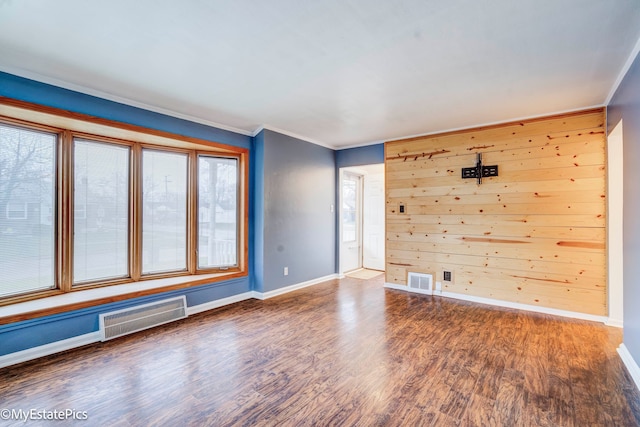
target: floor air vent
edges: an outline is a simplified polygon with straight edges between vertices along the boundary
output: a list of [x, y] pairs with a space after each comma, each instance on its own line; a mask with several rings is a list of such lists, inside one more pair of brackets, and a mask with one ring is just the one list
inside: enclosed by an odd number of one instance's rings
[[433, 276], [430, 274], [410, 272], [408, 274], [408, 283], [409, 291], [414, 292], [430, 295], [434, 294], [433, 293], [433, 285], [432, 287], [433, 280]]
[[108, 340], [187, 317], [186, 308], [186, 296], [178, 297], [132, 307], [99, 315], [102, 342]]

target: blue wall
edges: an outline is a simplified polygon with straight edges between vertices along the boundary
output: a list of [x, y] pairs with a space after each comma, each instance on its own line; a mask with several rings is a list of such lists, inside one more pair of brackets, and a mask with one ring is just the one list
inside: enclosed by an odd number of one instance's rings
[[252, 268], [252, 289], [263, 293], [264, 275], [264, 155], [265, 149], [264, 136], [265, 132], [262, 131], [254, 138], [253, 143], [251, 167], [251, 187], [252, 189], [250, 205], [253, 206], [253, 210], [250, 214], [250, 229], [252, 233], [252, 251], [250, 253]]
[[349, 167], [366, 165], [384, 163], [384, 143], [341, 150], [336, 151], [336, 169], [344, 167]]
[[246, 277], [213, 284], [172, 291], [145, 297], [137, 298], [59, 314], [0, 326], [0, 356], [97, 331], [99, 327], [99, 314], [128, 307], [181, 295], [186, 295], [187, 303], [189, 307], [243, 293], [248, 291], [249, 281]]
[[[71, 111], [196, 138], [251, 149], [252, 138], [244, 135], [144, 110], [8, 74], [0, 72], [0, 96], [12, 98]], [[189, 307], [244, 293], [251, 290], [251, 267], [248, 277], [149, 296], [91, 308], [0, 326], [0, 356], [84, 334], [98, 330], [98, 314], [116, 309], [127, 307], [172, 296], [186, 294]], [[252, 245], [250, 240], [250, 255], [252, 252]]]
[[[255, 290], [265, 292], [334, 274], [337, 268], [335, 243], [337, 213], [331, 211], [331, 205], [336, 206], [336, 166], [354, 166], [384, 162], [384, 144], [337, 151], [329, 149], [267, 130], [260, 133], [255, 138], [126, 105], [0, 72], [0, 96], [12, 98], [144, 127], [249, 149], [249, 252], [250, 260], [248, 277], [118, 302], [0, 326], [0, 356], [96, 331], [98, 331], [98, 314], [172, 296], [185, 294], [190, 307]], [[284, 266], [289, 267], [289, 276], [282, 275]]]
[[640, 162], [640, 57], [637, 57], [620, 85], [608, 107], [607, 114], [607, 127], [610, 132], [622, 119], [623, 133], [623, 148], [624, 152], [623, 169], [624, 176], [623, 189], [623, 238], [624, 286], [623, 290], [624, 300], [624, 343], [636, 362], [640, 364], [640, 301], [640, 234], [640, 185], [635, 170]]
[[251, 137], [201, 124], [122, 104], [92, 96], [0, 72], [0, 95], [20, 100], [85, 114], [121, 122], [182, 135], [250, 149]]
[[[335, 202], [335, 151], [269, 130], [263, 130], [255, 139], [255, 152], [263, 156], [263, 170], [256, 174], [258, 180], [262, 179], [262, 184], [255, 184], [254, 205], [264, 205], [262, 222], [256, 218], [256, 256], [255, 289], [260, 292], [268, 292], [280, 288], [333, 274], [336, 270], [335, 259], [335, 213], [330, 211]], [[283, 268], [288, 267], [289, 275], [284, 277]], [[261, 261], [258, 252], [263, 254]]]

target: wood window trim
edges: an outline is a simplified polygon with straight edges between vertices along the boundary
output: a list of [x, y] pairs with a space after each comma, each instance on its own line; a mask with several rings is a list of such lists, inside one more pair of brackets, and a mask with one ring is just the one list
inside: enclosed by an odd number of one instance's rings
[[32, 298], [0, 307], [0, 325], [8, 324], [101, 305], [176, 290], [189, 288], [200, 285], [206, 285], [237, 278], [246, 277], [248, 273], [239, 271], [231, 273], [218, 273], [170, 277], [166, 277], [161, 279], [143, 280], [136, 282], [129, 282], [116, 285], [102, 286], [70, 292], [65, 292], [58, 290], [44, 291], [38, 294], [38, 298]]
[[[67, 311], [99, 304], [225, 280], [248, 275], [248, 219], [249, 149], [243, 148], [114, 121], [4, 97], [0, 97], [0, 120], [5, 123], [58, 134], [60, 139], [57, 167], [58, 197], [57, 230], [71, 230], [71, 214], [73, 187], [71, 175], [73, 138], [77, 138], [132, 146], [131, 174], [139, 173], [139, 159], [133, 159], [144, 148], [148, 148], [187, 153], [190, 162], [200, 153], [237, 159], [239, 183], [238, 208], [238, 267], [201, 270], [195, 270], [195, 261], [189, 252], [187, 270], [157, 275], [141, 275], [139, 258], [134, 255], [129, 278], [92, 283], [72, 284], [69, 275], [72, 243], [56, 234], [58, 288], [27, 294], [11, 296], [0, 299], [0, 324]], [[101, 288], [112, 288], [142, 283], [144, 289], [132, 292], [118, 291], [117, 295], [96, 299], [89, 295], [90, 290]], [[189, 191], [189, 224], [187, 241], [194, 240], [196, 231], [195, 191]], [[86, 293], [86, 297], [77, 297], [77, 301], [71, 304], [58, 304], [59, 296]], [[140, 206], [139, 193], [134, 188], [131, 180], [132, 212]], [[141, 243], [134, 232], [130, 235], [130, 250], [137, 254]], [[53, 304], [49, 309], [40, 308], [34, 311], [28, 303], [39, 301]], [[194, 177], [189, 175], [190, 189], [195, 189]], [[141, 215], [135, 215], [136, 221], [141, 221]]]
[[193, 150], [211, 150], [229, 153], [248, 153], [247, 149], [228, 145], [216, 142], [172, 133], [116, 121], [42, 105], [0, 96], [0, 115], [9, 119], [15, 119], [20, 123], [28, 122], [34, 127], [46, 131], [53, 129], [66, 129], [81, 134], [126, 141], [131, 140], [152, 145], [182, 148]]

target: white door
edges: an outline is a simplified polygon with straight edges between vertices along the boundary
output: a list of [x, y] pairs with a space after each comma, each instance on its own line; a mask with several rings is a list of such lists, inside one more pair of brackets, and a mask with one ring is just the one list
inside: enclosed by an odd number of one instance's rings
[[362, 267], [361, 238], [361, 234], [362, 176], [344, 171], [342, 175], [341, 192], [341, 249], [340, 253], [341, 271], [346, 272], [354, 270]]
[[385, 212], [384, 173], [379, 174], [369, 174], [364, 176], [363, 207], [363, 227], [362, 234], [363, 238], [362, 242], [363, 246], [363, 268], [385, 271]]

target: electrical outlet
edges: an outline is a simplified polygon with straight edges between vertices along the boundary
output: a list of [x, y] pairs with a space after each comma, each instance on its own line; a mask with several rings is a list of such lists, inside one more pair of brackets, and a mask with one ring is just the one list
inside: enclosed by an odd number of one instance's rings
[[289, 272], [288, 267], [284, 267], [284, 273], [283, 271], [284, 276], [288, 276]]

